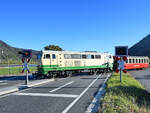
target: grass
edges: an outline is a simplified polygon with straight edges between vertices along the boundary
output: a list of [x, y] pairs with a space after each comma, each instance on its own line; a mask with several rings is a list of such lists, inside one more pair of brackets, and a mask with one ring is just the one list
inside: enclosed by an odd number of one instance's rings
[[122, 85], [120, 82], [120, 78], [119, 74], [114, 73], [107, 82], [107, 86], [105, 95], [101, 102], [101, 108], [99, 112], [106, 113], [150, 113], [150, 93], [147, 92], [142, 85], [129, 74], [124, 74], [122, 78]]
[[[8, 68], [0, 68], [0, 75], [10, 75], [8, 74], [12, 75], [17, 74], [21, 74], [22, 70], [22, 67], [12, 67]], [[29, 67], [30, 71], [31, 72], [35, 72], [37, 69], [37, 67]]]

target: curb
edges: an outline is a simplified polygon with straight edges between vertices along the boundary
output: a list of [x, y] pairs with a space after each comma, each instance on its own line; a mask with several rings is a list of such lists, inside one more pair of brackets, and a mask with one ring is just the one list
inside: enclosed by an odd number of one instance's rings
[[1, 91], [0, 92], [0, 96], [4, 95], [15, 92], [23, 90], [28, 88], [32, 88], [31, 87], [43, 84], [54, 81], [54, 79], [49, 79], [51, 80], [45, 80], [38, 82], [40, 81], [36, 82], [38, 81], [33, 81], [38, 83], [35, 83], [31, 82], [29, 85], [24, 85], [18, 86], [14, 87], [16, 86], [7, 88], [5, 90]]
[[105, 93], [106, 83], [109, 78], [112, 74], [108, 75], [104, 82], [98, 91], [96, 95], [89, 106], [85, 112], [86, 113], [95, 113], [99, 110], [100, 104], [100, 99], [101, 99], [103, 94]]

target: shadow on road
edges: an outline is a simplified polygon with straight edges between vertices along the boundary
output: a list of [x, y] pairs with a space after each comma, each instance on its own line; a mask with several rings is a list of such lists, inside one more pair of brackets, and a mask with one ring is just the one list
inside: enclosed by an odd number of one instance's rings
[[[24, 75], [20, 76], [10, 76], [4, 77], [0, 77], [0, 80], [25, 80], [26, 78], [26, 76]], [[35, 79], [34, 76], [30, 75], [29, 76], [29, 80], [31, 80]]]

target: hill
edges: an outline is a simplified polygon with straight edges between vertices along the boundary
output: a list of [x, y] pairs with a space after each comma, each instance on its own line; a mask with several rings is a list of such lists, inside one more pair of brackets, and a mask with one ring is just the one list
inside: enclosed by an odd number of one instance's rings
[[149, 56], [150, 58], [150, 33], [149, 35], [145, 37], [140, 41], [134, 45], [129, 49], [129, 55], [134, 56]]
[[[0, 63], [7, 63], [8, 62], [7, 58], [8, 60], [9, 58], [9, 63], [22, 63], [20, 62], [21, 60], [20, 61], [21, 55], [18, 54], [18, 52], [23, 50], [23, 48], [16, 48], [11, 46], [7, 44], [1, 40], [0, 41]], [[32, 62], [36, 62], [36, 55], [39, 51], [32, 50]]]

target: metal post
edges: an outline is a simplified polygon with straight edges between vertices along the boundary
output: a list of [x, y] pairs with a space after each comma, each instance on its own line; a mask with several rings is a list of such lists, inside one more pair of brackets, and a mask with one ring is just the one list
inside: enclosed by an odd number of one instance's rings
[[120, 68], [120, 83], [122, 83], [122, 70]]
[[28, 85], [28, 71], [26, 69], [26, 76], [25, 85]]
[[7, 57], [8, 69], [8, 76], [10, 73], [9, 62], [8, 54], [7, 52]]
[[[25, 85], [28, 85], [28, 81], [29, 83], [28, 78], [28, 71], [26, 68], [26, 76]], [[26, 67], [27, 68], [28, 66], [27, 59], [25, 59]]]

